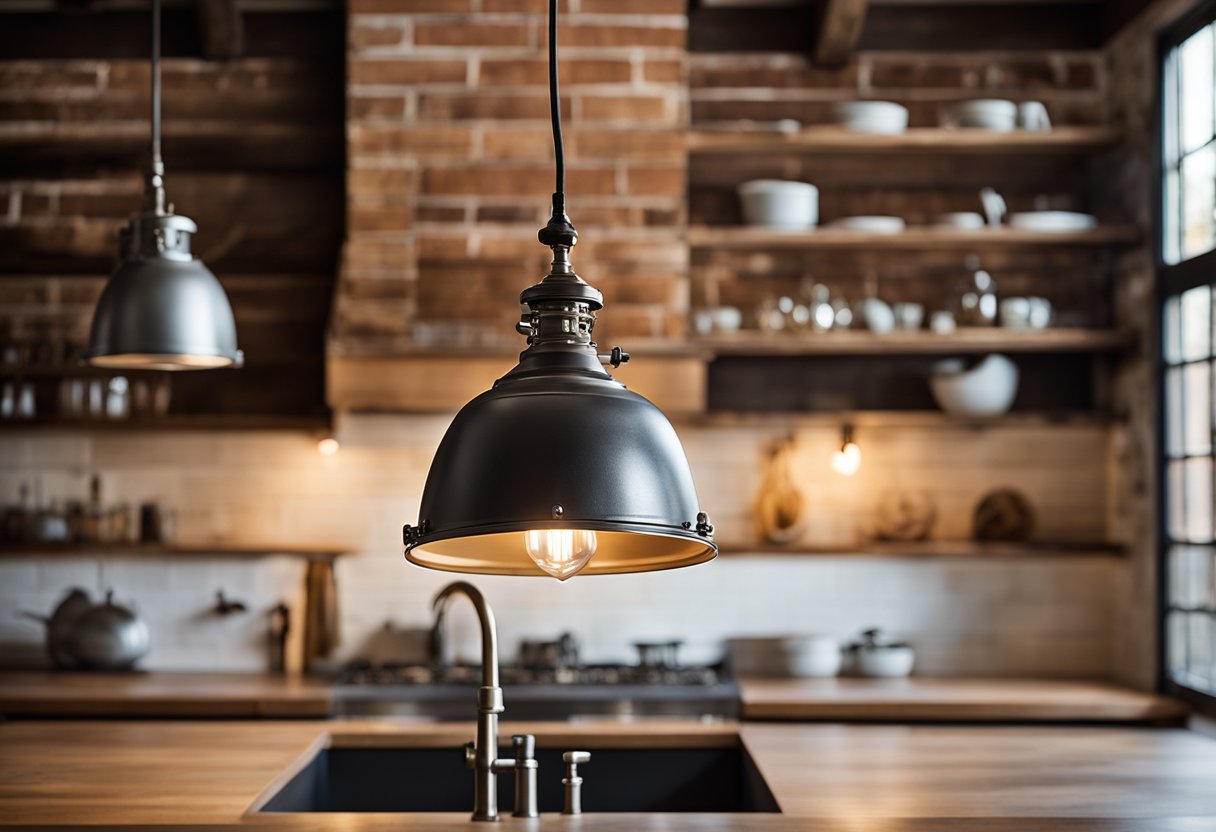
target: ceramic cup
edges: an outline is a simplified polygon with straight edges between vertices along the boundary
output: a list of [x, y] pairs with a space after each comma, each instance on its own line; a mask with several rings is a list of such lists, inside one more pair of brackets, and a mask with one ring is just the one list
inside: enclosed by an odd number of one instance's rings
[[1034, 132], [1046, 132], [1051, 130], [1051, 122], [1045, 104], [1039, 101], [1028, 101], [1018, 104], [1018, 125], [1021, 129]]
[[911, 331], [920, 329], [924, 321], [925, 309], [922, 304], [910, 302], [897, 302], [893, 308], [897, 329]]

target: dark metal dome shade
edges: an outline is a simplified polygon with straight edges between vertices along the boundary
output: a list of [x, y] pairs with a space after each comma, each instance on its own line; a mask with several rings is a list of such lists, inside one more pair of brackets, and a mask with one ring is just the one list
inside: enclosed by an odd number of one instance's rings
[[123, 234], [123, 260], [105, 287], [94, 314], [88, 354], [88, 362], [101, 367], [168, 370], [205, 369], [241, 365], [243, 356], [237, 347], [235, 321], [227, 296], [217, 278], [189, 252], [189, 235], [197, 229], [189, 218], [170, 214], [162, 216], [145, 215], [133, 218]]
[[459, 412], [438, 448], [422, 496], [419, 527], [405, 527], [406, 557], [415, 564], [444, 571], [520, 575], [545, 575], [525, 550], [525, 532], [552, 529], [591, 530], [596, 533], [596, 552], [579, 574], [605, 574], [661, 570], [711, 561], [717, 554], [707, 517], [700, 512], [689, 465], [674, 429], [659, 409], [612, 378], [594, 357], [570, 351], [533, 354], [535, 347], [524, 355], [519, 366]]

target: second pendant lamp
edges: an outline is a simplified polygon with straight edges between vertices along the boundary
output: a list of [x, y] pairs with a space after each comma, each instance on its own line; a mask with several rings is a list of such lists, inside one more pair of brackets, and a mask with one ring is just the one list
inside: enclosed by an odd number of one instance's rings
[[689, 465], [674, 428], [658, 408], [611, 377], [603, 365], [618, 366], [630, 358], [618, 348], [601, 355], [592, 336], [596, 312], [603, 307], [603, 295], [574, 273], [569, 256], [578, 235], [565, 211], [564, 163], [557, 75], [556, 0], [549, 0], [549, 89], [557, 173], [551, 218], [537, 238], [553, 252], [550, 275], [521, 293], [522, 315], [517, 329], [528, 341], [517, 366], [459, 411], [437, 450], [423, 492], [417, 525], [404, 526], [405, 555], [413, 564], [445, 571], [513, 575], [549, 575], [564, 580], [576, 574], [606, 574], [663, 570], [703, 563], [717, 556], [708, 515], [700, 510]]
[[240, 366], [244, 358], [237, 346], [235, 321], [229, 301], [218, 279], [190, 251], [190, 238], [198, 229], [191, 219], [175, 214], [166, 199], [161, 144], [160, 46], [161, 0], [152, 0], [151, 115], [151, 159], [141, 213], [131, 219], [121, 235], [120, 264], [108, 281], [94, 312], [86, 360], [96, 366], [118, 369], [193, 370]]

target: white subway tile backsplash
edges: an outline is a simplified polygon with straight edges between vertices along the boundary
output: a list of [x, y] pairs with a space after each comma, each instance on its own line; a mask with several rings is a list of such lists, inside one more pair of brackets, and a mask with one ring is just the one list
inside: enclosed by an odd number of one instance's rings
[[[683, 637], [688, 660], [719, 659], [724, 638], [736, 634], [829, 633], [848, 640], [864, 627], [879, 626], [917, 645], [919, 672], [1008, 675], [1108, 675], [1115, 660], [1115, 599], [1123, 591], [1122, 564], [1112, 559], [964, 560], [773, 556], [731, 558], [677, 572], [556, 582], [542, 579], [475, 578], [497, 610], [505, 653], [512, 654], [518, 639], [575, 631], [588, 661], [628, 660], [637, 639]], [[370, 650], [417, 649], [416, 640], [384, 626], [420, 630], [430, 626], [430, 597], [453, 576], [412, 568], [401, 555], [401, 525], [414, 522], [431, 457], [451, 417], [356, 416], [339, 420], [340, 454], [322, 458], [313, 435], [291, 432], [10, 435], [0, 441], [0, 498], [12, 503], [21, 482], [41, 482], [43, 494], [83, 496], [91, 472], [103, 474], [106, 497], [132, 504], [156, 499], [169, 510], [179, 543], [337, 543], [355, 551], [337, 562], [343, 659]], [[1049, 539], [1102, 539], [1109, 515], [1105, 432], [1095, 427], [984, 431], [942, 429], [858, 430], [864, 464], [855, 478], [841, 478], [828, 464], [839, 430], [817, 427], [799, 430], [794, 469], [809, 510], [805, 542], [846, 546], [872, 530], [877, 499], [890, 488], [928, 493], [937, 509], [936, 539], [969, 538], [975, 503], [994, 487], [1013, 487], [1025, 493], [1035, 507], [1037, 533]], [[0, 662], [27, 655], [41, 643], [41, 626], [14, 616], [21, 607], [47, 612], [69, 587], [79, 585], [96, 595], [109, 586], [148, 617], [155, 645], [144, 666], [165, 669], [261, 670], [265, 663], [267, 611], [282, 598], [302, 616], [304, 563], [292, 557], [187, 559], [50, 557], [0, 562]], [[754, 503], [769, 445], [787, 432], [767, 427], [708, 428], [680, 426], [704, 508], [711, 513], [720, 543], [754, 540]], [[473, 616], [465, 610], [452, 613], [451, 636], [460, 653], [475, 656]], [[220, 620], [210, 613], [218, 589], [249, 605], [249, 612]]]

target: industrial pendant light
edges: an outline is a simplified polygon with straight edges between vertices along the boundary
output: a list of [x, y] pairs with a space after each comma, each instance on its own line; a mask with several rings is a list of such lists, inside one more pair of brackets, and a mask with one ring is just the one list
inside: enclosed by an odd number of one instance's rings
[[146, 182], [141, 213], [132, 218], [120, 236], [120, 264], [107, 283], [94, 313], [87, 359], [93, 365], [109, 368], [169, 370], [197, 370], [241, 365], [244, 357], [237, 347], [235, 322], [229, 301], [218, 279], [190, 253], [190, 236], [198, 230], [193, 220], [175, 214], [166, 201], [160, 131], [161, 88], [159, 60], [160, 54], [161, 0], [152, 0], [151, 115], [151, 164]]
[[525, 310], [516, 329], [528, 339], [517, 366], [459, 411], [437, 450], [422, 495], [418, 526], [404, 526], [405, 555], [412, 564], [445, 571], [483, 574], [550, 575], [564, 580], [576, 574], [606, 574], [662, 570], [706, 562], [717, 555], [708, 518], [700, 511], [689, 466], [675, 430], [657, 407], [612, 378], [603, 365], [617, 366], [630, 358], [618, 348], [600, 356], [592, 337], [596, 311], [603, 307], [603, 295], [574, 273], [569, 256], [578, 236], [565, 211], [564, 162], [557, 77], [556, 0], [549, 0], [549, 88], [557, 173], [551, 218], [537, 238], [554, 252], [550, 274], [520, 295]]

